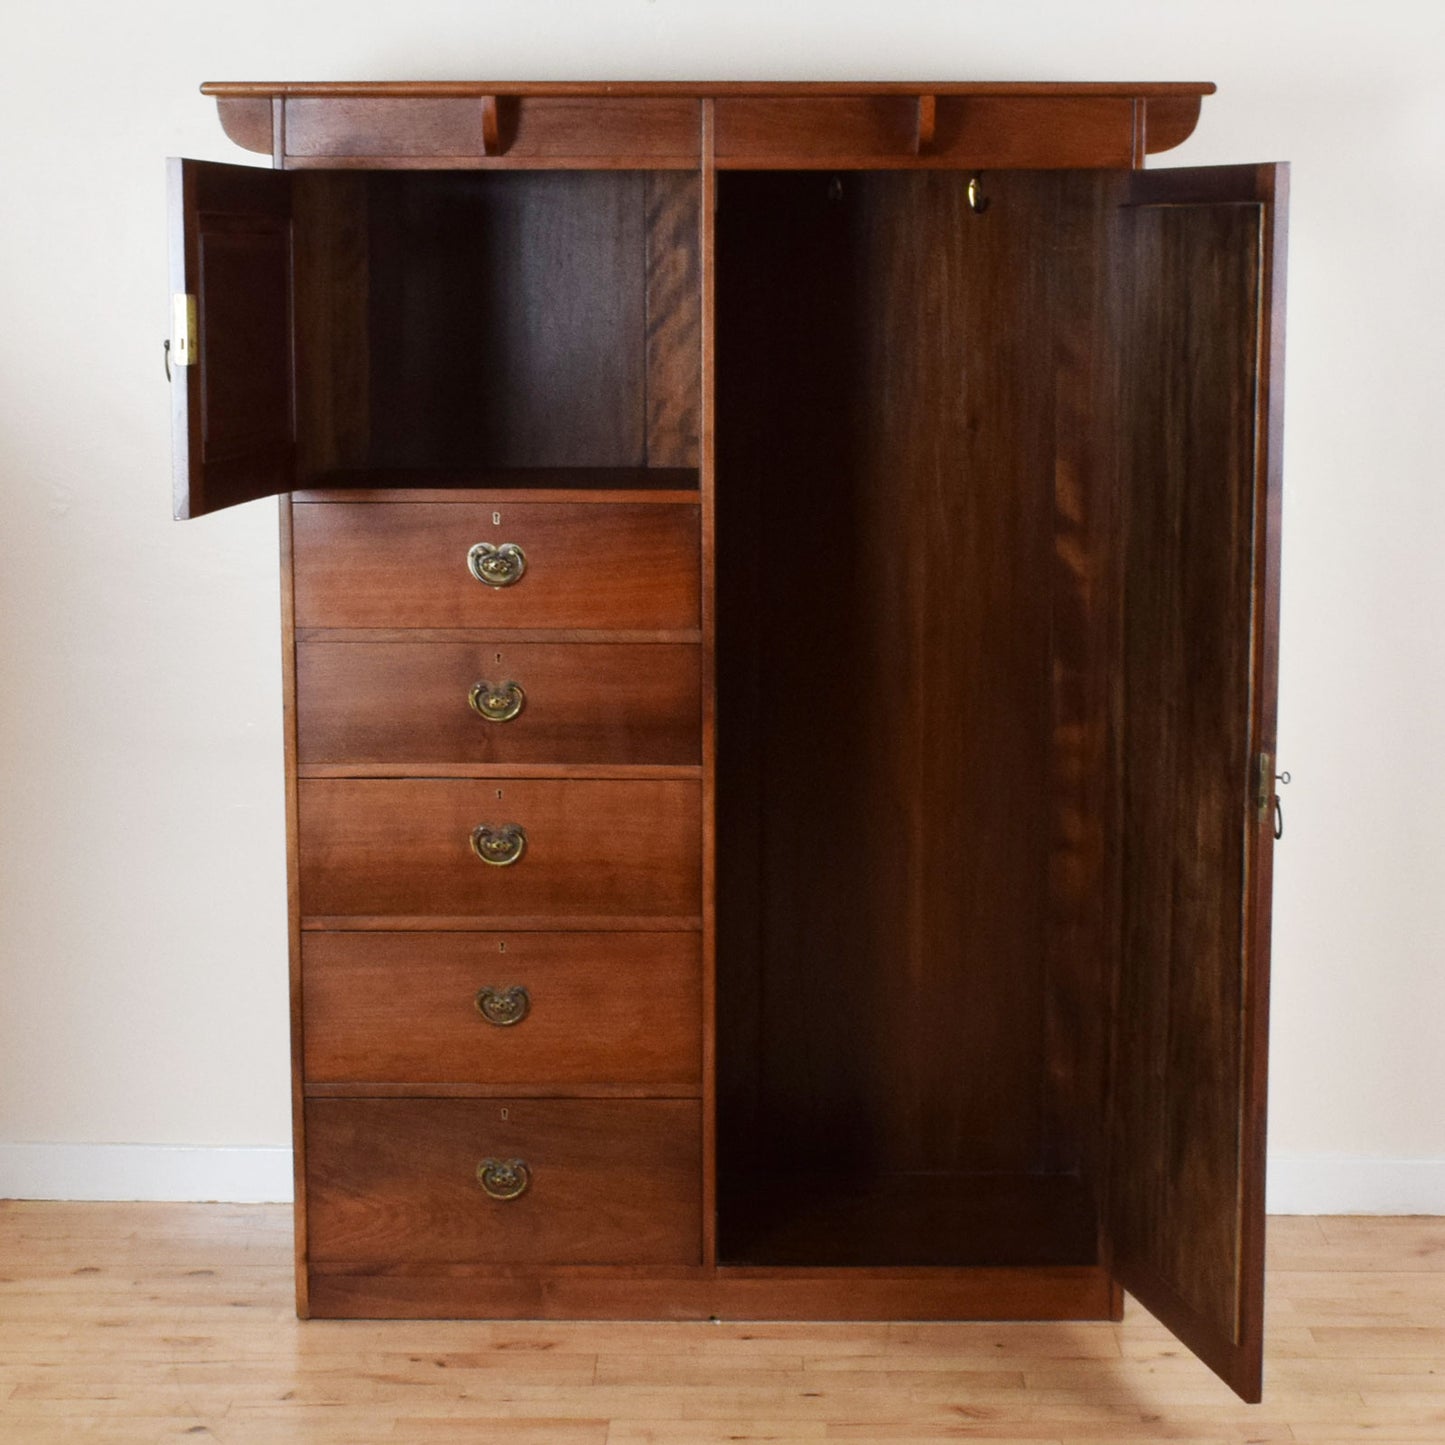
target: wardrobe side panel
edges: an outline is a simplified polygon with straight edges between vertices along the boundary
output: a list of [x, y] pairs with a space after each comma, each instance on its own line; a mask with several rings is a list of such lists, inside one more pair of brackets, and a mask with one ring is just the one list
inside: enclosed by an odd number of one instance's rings
[[299, 829], [294, 584], [294, 547], [292, 501], [289, 494], [279, 497], [280, 580], [281, 590], [284, 776], [286, 829], [289, 1006], [291, 1066], [295, 1278], [297, 1315], [303, 1319], [309, 1316], [308, 1220], [307, 1215], [305, 1112], [304, 1026], [300, 899]]

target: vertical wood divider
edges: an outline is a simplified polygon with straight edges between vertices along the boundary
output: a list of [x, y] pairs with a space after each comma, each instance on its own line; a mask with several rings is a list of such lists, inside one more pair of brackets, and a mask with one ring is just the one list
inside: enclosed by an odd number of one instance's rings
[[702, 1083], [703, 1264], [711, 1269], [717, 1262], [716, 998], [715, 793], [716, 789], [715, 536], [715, 221], [717, 194], [714, 100], [701, 101], [700, 274], [701, 278], [699, 477], [701, 513], [702, 683], [702, 824], [703, 828], [702, 933], [703, 996]]
[[291, 496], [283, 493], [279, 499], [282, 645], [283, 723], [287, 849], [287, 885], [294, 1198], [294, 1231], [297, 1315], [309, 1319], [304, 1110], [303, 1030], [300, 911], [294, 584], [293, 579], [293, 524]]

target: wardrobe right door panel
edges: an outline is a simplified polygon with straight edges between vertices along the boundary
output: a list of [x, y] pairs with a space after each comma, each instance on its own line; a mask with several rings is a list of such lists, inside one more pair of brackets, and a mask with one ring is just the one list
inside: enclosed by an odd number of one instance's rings
[[1106, 1230], [1116, 1278], [1246, 1399], [1259, 1399], [1262, 1351], [1268, 944], [1274, 785], [1284, 166], [1143, 172], [1128, 179], [1118, 225], [1121, 468], [1123, 533], [1118, 711], [1120, 920]]

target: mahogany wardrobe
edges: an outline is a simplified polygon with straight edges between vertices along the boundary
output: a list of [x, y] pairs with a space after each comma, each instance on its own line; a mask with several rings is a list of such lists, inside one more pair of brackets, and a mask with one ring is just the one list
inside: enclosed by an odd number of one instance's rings
[[227, 135], [272, 166], [171, 162], [176, 516], [280, 497], [299, 1312], [323, 1317], [1118, 1319], [1126, 1288], [1247, 1399], [1260, 1395], [1268, 946], [1273, 835], [1285, 167], [1145, 168], [1192, 131], [1208, 84], [210, 84]]

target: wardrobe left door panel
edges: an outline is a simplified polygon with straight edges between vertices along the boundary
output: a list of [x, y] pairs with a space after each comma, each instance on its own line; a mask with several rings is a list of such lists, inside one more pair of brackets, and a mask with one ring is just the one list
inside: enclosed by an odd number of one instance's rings
[[168, 164], [172, 328], [166, 358], [172, 380], [174, 515], [189, 518], [294, 489], [297, 440], [294, 399], [293, 248], [291, 177], [284, 172], [172, 158]]

